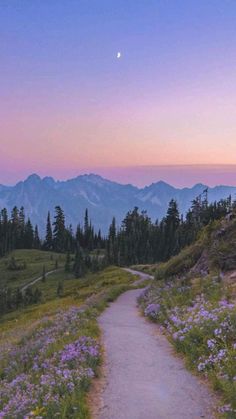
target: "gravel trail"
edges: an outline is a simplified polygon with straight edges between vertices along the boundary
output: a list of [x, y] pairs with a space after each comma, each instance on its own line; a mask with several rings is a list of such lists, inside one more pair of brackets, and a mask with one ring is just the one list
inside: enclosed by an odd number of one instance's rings
[[136, 300], [140, 293], [140, 289], [125, 292], [101, 315], [99, 321], [103, 334], [103, 340], [105, 351], [105, 382], [99, 394], [100, 405], [93, 418], [106, 419], [176, 419], [214, 418], [213, 409], [215, 400], [205, 385], [185, 369], [182, 360], [174, 355], [172, 347], [164, 336], [158, 330], [157, 326], [149, 322], [139, 314]]
[[130, 273], [139, 277], [134, 283], [134, 285], [138, 285], [142, 283], [143, 281], [148, 280], [153, 280], [154, 278], [155, 277], [151, 275], [143, 272], [138, 271], [128, 268], [124, 268], [124, 270]]

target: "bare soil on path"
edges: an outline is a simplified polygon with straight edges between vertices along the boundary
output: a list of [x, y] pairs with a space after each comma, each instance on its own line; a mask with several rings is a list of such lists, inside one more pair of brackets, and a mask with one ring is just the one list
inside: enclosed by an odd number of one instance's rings
[[137, 298], [142, 290], [138, 289], [125, 292], [100, 316], [99, 321], [103, 336], [103, 341], [105, 352], [105, 359], [104, 376], [102, 380], [102, 388], [96, 398], [100, 405], [94, 413], [94, 418], [107, 419], [175, 419], [215, 418], [213, 412], [215, 403], [215, 399], [206, 386], [200, 380], [185, 369], [183, 361], [174, 355], [173, 349], [165, 336], [160, 333], [156, 325], [146, 320], [139, 312], [137, 305]]

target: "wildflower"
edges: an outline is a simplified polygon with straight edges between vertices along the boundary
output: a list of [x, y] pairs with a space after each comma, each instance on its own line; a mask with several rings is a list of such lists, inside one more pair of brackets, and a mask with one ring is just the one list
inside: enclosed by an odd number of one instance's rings
[[146, 315], [144, 316], [149, 316], [153, 318], [156, 318], [160, 311], [160, 305], [158, 304], [149, 304], [146, 308], [144, 314]]
[[207, 341], [207, 345], [209, 349], [214, 349], [216, 344], [216, 343], [215, 339], [208, 339]]

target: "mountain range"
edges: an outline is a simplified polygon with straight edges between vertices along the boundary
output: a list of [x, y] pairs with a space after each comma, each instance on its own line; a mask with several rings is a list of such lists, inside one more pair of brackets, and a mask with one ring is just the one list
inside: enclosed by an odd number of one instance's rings
[[[191, 205], [192, 200], [206, 189], [206, 185], [201, 184], [197, 184], [191, 188], [176, 188], [162, 181], [157, 182], [143, 188], [139, 188], [129, 184], [125, 185], [105, 179], [95, 174], [81, 175], [75, 178], [64, 181], [56, 181], [51, 177], [40, 178], [37, 174], [32, 174], [26, 180], [18, 182], [15, 186], [8, 186], [0, 185], [0, 209], [7, 208], [9, 212], [15, 205], [19, 207], [24, 206], [26, 215], [30, 217], [32, 222], [39, 225], [40, 234], [44, 234], [46, 218], [48, 210], [53, 214], [55, 205], [60, 205], [65, 212], [67, 225], [72, 224], [74, 229], [78, 223], [83, 223], [85, 209], [88, 208], [89, 215], [96, 229], [101, 229], [105, 234], [114, 215], [119, 225], [126, 213], [131, 210], [136, 206], [141, 210], [146, 210], [148, 214], [153, 220], [160, 219], [165, 215], [169, 201], [173, 198], [177, 200], [180, 212], [185, 214]], [[217, 186], [209, 189], [209, 202], [228, 197], [231, 194], [234, 200], [236, 193], [236, 187], [226, 186]]]

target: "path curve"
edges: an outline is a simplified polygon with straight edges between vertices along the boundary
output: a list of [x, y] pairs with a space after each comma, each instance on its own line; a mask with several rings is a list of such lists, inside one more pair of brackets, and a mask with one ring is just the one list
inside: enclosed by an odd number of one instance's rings
[[151, 275], [143, 272], [134, 270], [129, 268], [124, 268], [122, 269], [130, 273], [139, 277], [140, 278], [133, 283], [134, 285], [138, 285], [142, 283], [143, 281], [148, 280], [153, 280], [154, 278], [155, 277]]
[[94, 414], [94, 418], [105, 419], [182, 419], [213, 418], [214, 398], [204, 384], [186, 370], [181, 359], [175, 356], [172, 348], [165, 336], [159, 333], [158, 327], [141, 316], [138, 310], [136, 300], [142, 290], [136, 289], [124, 293], [100, 316], [99, 321], [102, 330], [105, 353], [105, 383], [99, 397], [100, 401], [99, 411]]
[[[43, 279], [43, 275], [40, 276], [32, 280], [26, 284], [22, 287], [21, 286], [21, 291], [23, 292], [29, 287], [35, 284], [41, 280]], [[61, 268], [57, 269], [55, 269], [46, 273], [45, 274], [45, 278], [52, 274], [61, 270], [63, 269]]]

